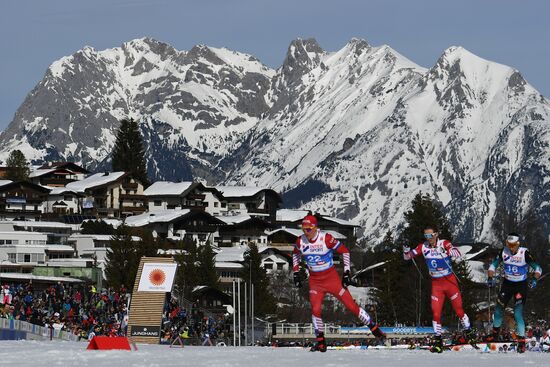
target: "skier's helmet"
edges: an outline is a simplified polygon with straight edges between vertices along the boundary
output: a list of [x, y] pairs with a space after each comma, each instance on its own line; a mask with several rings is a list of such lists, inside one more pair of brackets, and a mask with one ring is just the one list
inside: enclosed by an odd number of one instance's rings
[[307, 216], [303, 218], [302, 223], [302, 227], [303, 229], [310, 228], [317, 228], [318, 224], [317, 219], [315, 216], [311, 215], [307, 215]]

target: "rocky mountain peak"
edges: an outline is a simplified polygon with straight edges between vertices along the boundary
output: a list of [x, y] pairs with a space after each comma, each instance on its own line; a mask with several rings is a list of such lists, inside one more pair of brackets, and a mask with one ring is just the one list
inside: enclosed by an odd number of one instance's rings
[[318, 66], [320, 65], [322, 55], [326, 53], [320, 46], [315, 39], [311, 38], [307, 39], [301, 39], [299, 38], [292, 41], [288, 48], [286, 56], [281, 69], [281, 73], [286, 85], [290, 87], [298, 82], [302, 76]]

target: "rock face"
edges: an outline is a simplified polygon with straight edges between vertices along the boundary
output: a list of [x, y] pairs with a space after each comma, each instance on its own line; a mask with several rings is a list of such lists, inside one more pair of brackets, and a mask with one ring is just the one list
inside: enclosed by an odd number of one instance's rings
[[272, 71], [250, 55], [200, 45], [181, 52], [168, 45], [148, 38], [125, 43], [122, 47], [100, 51], [87, 47], [52, 64], [41, 82], [29, 94], [10, 125], [0, 136], [0, 158], [4, 159], [15, 146], [35, 161], [65, 159], [80, 162], [93, 170], [110, 166], [109, 157], [120, 118], [131, 117], [139, 120], [147, 148], [148, 169], [152, 179], [183, 180], [193, 177], [224, 183], [268, 186], [285, 193], [288, 206], [299, 206], [349, 219], [362, 225], [361, 235], [376, 242], [387, 230], [399, 231], [403, 224], [403, 214], [419, 191], [431, 194], [443, 203], [459, 240], [493, 240], [492, 225], [499, 210], [507, 210], [521, 215], [532, 209], [543, 219], [546, 233], [550, 233], [550, 103], [522, 78], [518, 70], [481, 59], [460, 47], [448, 48], [430, 70], [418, 66], [387, 46], [373, 47], [363, 40], [354, 39], [337, 52], [325, 52], [314, 39], [292, 41], [282, 67]]

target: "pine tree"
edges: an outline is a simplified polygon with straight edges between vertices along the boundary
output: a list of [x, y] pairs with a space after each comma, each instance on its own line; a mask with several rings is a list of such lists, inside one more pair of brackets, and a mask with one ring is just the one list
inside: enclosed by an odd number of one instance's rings
[[198, 252], [199, 268], [199, 272], [201, 275], [201, 285], [203, 285], [215, 288], [219, 288], [219, 278], [216, 272], [215, 262], [215, 254], [211, 247], [209, 243], [204, 244], [206, 245], [201, 246]]
[[[156, 256], [161, 245], [159, 238], [154, 238], [151, 231], [144, 229], [133, 231], [129, 228], [125, 226], [119, 226], [116, 230], [110, 241], [110, 247], [107, 252], [106, 259], [106, 266], [105, 271], [108, 284], [117, 287], [123, 284], [129, 288], [133, 287], [139, 266], [142, 257], [152, 257]], [[141, 237], [139, 241], [134, 241], [133, 236]]]
[[178, 265], [178, 267], [175, 279], [175, 283], [180, 295], [188, 299], [192, 299], [192, 291], [200, 282], [198, 247], [196, 241], [184, 239], [176, 246], [184, 252], [175, 256], [175, 260]]
[[385, 262], [384, 267], [384, 275], [378, 283], [373, 285], [379, 290], [374, 294], [378, 300], [377, 315], [379, 322], [383, 324], [392, 325], [399, 323], [403, 323], [412, 324], [416, 323], [418, 308], [418, 296], [415, 292], [418, 288], [415, 284], [416, 276], [410, 273], [414, 269], [407, 269], [407, 265], [402, 258], [402, 251], [401, 246], [397, 245], [393, 239], [392, 233], [388, 231], [383, 241], [377, 248], [378, 252], [381, 256], [381, 260]]
[[137, 122], [132, 119], [123, 119], [120, 125], [112, 155], [112, 171], [124, 171], [129, 172], [145, 186], [149, 186], [149, 180], [147, 175], [145, 155], [143, 140]]
[[106, 254], [106, 260], [105, 271], [107, 282], [110, 286], [117, 287], [124, 285], [131, 290], [133, 286], [138, 267], [136, 263], [136, 253], [129, 228], [125, 226], [120, 226], [111, 238], [109, 248]]
[[6, 179], [14, 181], [23, 181], [28, 180], [30, 172], [29, 166], [26, 159], [24, 155], [21, 151], [16, 149], [11, 152], [6, 162], [7, 170]]
[[255, 314], [260, 316], [273, 313], [276, 309], [275, 301], [269, 287], [269, 283], [265, 269], [261, 265], [261, 257], [257, 246], [254, 242], [250, 242], [247, 249], [244, 254], [244, 259], [242, 275], [242, 279], [247, 283], [253, 282], [254, 288]]
[[116, 232], [113, 226], [107, 223], [102, 220], [89, 220], [83, 222], [81, 226], [81, 234], [95, 234], [112, 235]]
[[405, 217], [407, 225], [401, 236], [401, 240], [411, 246], [415, 245], [424, 241], [423, 234], [424, 228], [428, 226], [434, 226], [438, 228], [439, 238], [446, 239], [452, 241], [452, 238], [448, 222], [443, 213], [441, 204], [432, 199], [429, 195], [420, 193], [415, 196], [412, 202], [412, 209], [405, 213]]

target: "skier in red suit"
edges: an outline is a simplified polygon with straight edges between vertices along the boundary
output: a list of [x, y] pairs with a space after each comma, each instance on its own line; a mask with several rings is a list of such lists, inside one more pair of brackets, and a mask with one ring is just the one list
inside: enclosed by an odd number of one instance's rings
[[425, 241], [412, 250], [405, 246], [404, 249], [404, 259], [409, 260], [421, 255], [424, 257], [427, 266], [432, 280], [431, 305], [433, 317], [433, 327], [435, 335], [435, 343], [431, 350], [440, 354], [443, 350], [441, 331], [441, 314], [445, 298], [450, 298], [452, 306], [466, 331], [466, 335], [469, 342], [473, 343], [474, 336], [468, 316], [464, 312], [462, 304], [462, 296], [458, 284], [458, 280], [452, 269], [451, 258], [459, 258], [461, 255], [458, 249], [452, 245], [450, 241], [442, 239], [438, 239], [438, 234], [436, 228], [431, 226], [424, 229], [424, 235]]
[[[374, 336], [381, 338], [386, 337], [376, 323], [372, 321], [367, 312], [354, 301], [347, 287], [352, 284], [349, 250], [339, 241], [329, 234], [319, 230], [316, 216], [308, 215], [302, 220], [302, 229], [305, 234], [298, 238], [293, 251], [294, 282], [297, 288], [302, 286], [299, 263], [303, 257], [309, 271], [309, 294], [312, 311], [312, 319], [315, 330], [317, 344], [311, 349], [326, 352], [326, 343], [324, 335], [324, 326], [321, 316], [322, 302], [326, 293], [331, 294], [338, 299], [364, 323], [369, 327]], [[344, 275], [341, 280], [333, 263], [333, 254], [334, 250], [342, 255], [344, 266]]]

